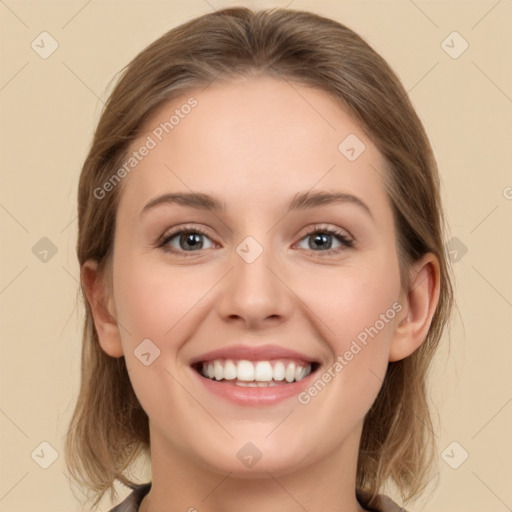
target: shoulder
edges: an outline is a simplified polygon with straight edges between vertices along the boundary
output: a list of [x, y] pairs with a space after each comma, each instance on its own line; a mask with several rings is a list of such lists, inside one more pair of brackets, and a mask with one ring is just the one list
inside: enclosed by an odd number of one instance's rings
[[377, 494], [373, 503], [371, 507], [367, 505], [370, 499], [370, 495], [361, 491], [358, 491], [357, 495], [359, 503], [364, 507], [370, 512], [407, 512], [407, 510], [401, 507], [390, 498], [382, 494]]
[[139, 485], [132, 487], [132, 492], [127, 496], [125, 500], [115, 507], [108, 512], [137, 512], [139, 507], [142, 500], [146, 495], [149, 491], [151, 487], [151, 482]]

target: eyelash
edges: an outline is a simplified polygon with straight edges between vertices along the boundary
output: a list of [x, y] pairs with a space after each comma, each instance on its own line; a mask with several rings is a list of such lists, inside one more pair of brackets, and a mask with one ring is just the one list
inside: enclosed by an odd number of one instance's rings
[[[311, 249], [307, 250], [320, 253], [323, 255], [331, 255], [346, 249], [354, 247], [354, 241], [346, 236], [341, 232], [332, 228], [314, 227], [307, 231], [300, 240], [301, 241], [309, 236], [313, 234], [320, 233], [331, 235], [338, 239], [338, 241], [345, 247], [318, 251]], [[157, 247], [162, 249], [167, 252], [172, 253], [178, 253], [186, 257], [193, 256], [199, 251], [189, 251], [177, 250], [166, 245], [174, 238], [179, 235], [186, 233], [190, 234], [191, 233], [199, 234], [209, 238], [209, 234], [197, 227], [185, 227], [167, 234], [164, 234], [157, 242]]]

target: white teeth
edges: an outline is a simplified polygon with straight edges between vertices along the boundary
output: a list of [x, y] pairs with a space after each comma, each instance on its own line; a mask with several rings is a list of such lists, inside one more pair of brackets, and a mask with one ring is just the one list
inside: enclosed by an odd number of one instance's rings
[[220, 359], [203, 363], [202, 376], [219, 381], [224, 379], [234, 381], [236, 385], [248, 387], [265, 387], [269, 385], [276, 385], [276, 383], [285, 380], [289, 383], [302, 380], [311, 373], [311, 363], [305, 366], [292, 362], [284, 362], [280, 360], [270, 361], [262, 361], [254, 362], [246, 360], [233, 361]]
[[295, 378], [295, 365], [294, 363], [290, 363], [287, 367], [285, 373], [285, 378], [287, 382], [292, 382]]
[[261, 361], [257, 363], [255, 369], [255, 377], [254, 377], [256, 381], [261, 381], [266, 382], [271, 381], [273, 376], [272, 367], [269, 361]]
[[254, 365], [250, 361], [242, 360], [238, 361], [237, 368], [237, 376], [238, 380], [243, 381], [254, 381], [255, 371]]
[[235, 380], [237, 377], [237, 366], [230, 360], [226, 360], [224, 366], [224, 379], [229, 380]]
[[221, 363], [219, 362], [221, 361], [214, 361], [214, 376], [216, 380], [221, 380], [219, 379], [223, 378], [223, 368]]
[[306, 373], [306, 369], [303, 367], [298, 366], [295, 371], [295, 380], [298, 381], [302, 380], [305, 376]]
[[284, 380], [285, 376], [285, 367], [283, 363], [279, 361], [274, 365], [273, 372], [273, 379], [277, 381], [281, 381]]
[[236, 380], [235, 385], [243, 387], [257, 387], [268, 387], [277, 386], [277, 383], [273, 381], [267, 382], [257, 382], [259, 383], [253, 382], [247, 382], [237, 381]]

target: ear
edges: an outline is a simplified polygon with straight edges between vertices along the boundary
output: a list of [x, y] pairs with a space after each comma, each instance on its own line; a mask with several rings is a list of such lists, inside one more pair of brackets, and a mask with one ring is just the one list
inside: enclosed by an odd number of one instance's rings
[[123, 356], [119, 327], [115, 317], [114, 303], [112, 297], [112, 292], [107, 289], [106, 283], [104, 277], [98, 270], [98, 262], [91, 260], [87, 260], [81, 268], [81, 280], [92, 312], [94, 323], [100, 344], [104, 352], [113, 357], [117, 358]]
[[397, 325], [390, 348], [389, 361], [397, 361], [405, 358], [410, 355], [422, 344], [426, 337], [439, 300], [440, 290], [440, 275], [438, 258], [432, 253], [427, 253], [417, 262], [412, 267], [410, 288], [407, 293], [403, 293], [401, 301], [403, 308], [402, 318]]

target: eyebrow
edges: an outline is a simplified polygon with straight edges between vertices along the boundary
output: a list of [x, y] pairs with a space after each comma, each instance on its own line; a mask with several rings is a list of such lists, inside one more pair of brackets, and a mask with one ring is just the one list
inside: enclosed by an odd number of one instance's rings
[[[354, 195], [347, 193], [339, 192], [317, 191], [315, 192], [308, 191], [297, 193], [288, 205], [288, 212], [292, 211], [305, 210], [325, 205], [338, 204], [352, 204], [358, 206], [369, 215], [372, 220], [374, 220], [373, 214], [368, 206], [361, 199]], [[225, 203], [221, 202], [212, 196], [203, 193], [191, 192], [179, 192], [160, 195], [147, 203], [141, 212], [141, 216], [150, 210], [160, 205], [167, 204], [177, 204], [203, 210], [210, 210], [214, 212], [224, 212], [226, 207]]]

